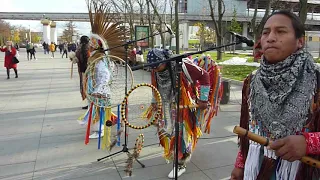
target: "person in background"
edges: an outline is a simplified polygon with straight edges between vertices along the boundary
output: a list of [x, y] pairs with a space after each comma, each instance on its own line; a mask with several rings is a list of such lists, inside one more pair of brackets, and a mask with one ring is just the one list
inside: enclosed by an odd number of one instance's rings
[[[89, 56], [90, 58], [90, 53], [89, 49], [90, 45], [89, 46], [90, 38], [87, 36], [82, 36], [80, 39], [80, 46], [76, 51], [76, 53], [75, 53], [78, 60], [77, 66], [78, 64], [78, 70], [80, 82], [80, 93], [82, 97], [82, 101], [86, 99], [85, 88], [83, 88], [83, 79], [85, 79], [85, 72], [87, 68], [88, 60]], [[82, 107], [82, 109], [88, 109], [88, 106], [84, 106], [86, 107]]]
[[19, 50], [19, 44], [17, 43], [15, 43], [15, 47], [18, 52]]
[[43, 42], [42, 46], [43, 45], [44, 54], [46, 54], [48, 52], [47, 47], [48, 49], [47, 44], [46, 42]]
[[57, 47], [58, 47], [56, 43], [54, 41], [55, 51], [56, 53]]
[[35, 56], [36, 51], [33, 43], [31, 43], [30, 49], [31, 47], [30, 52], [30, 59], [31, 61], [33, 56], [35, 61], [36, 60], [37, 60]]
[[60, 54], [62, 54], [63, 53], [64, 47], [63, 43], [60, 43], [59, 46]]
[[51, 42], [51, 44], [49, 46], [50, 52], [51, 50], [51, 56], [52, 54], [51, 58], [54, 58], [55, 46], [53, 42]]
[[30, 58], [30, 56], [29, 58], [30, 54], [30, 44], [27, 40], [26, 48], [27, 54], [27, 58], [29, 62]]
[[71, 49], [74, 53], [77, 49], [77, 47], [75, 42], [73, 42], [71, 46]]
[[63, 45], [63, 51], [62, 58], [63, 58], [65, 54], [67, 59], [68, 57], [68, 44], [66, 41]]
[[17, 78], [18, 78], [17, 64], [15, 64], [13, 63], [13, 59], [15, 56], [17, 52], [15, 48], [12, 45], [12, 41], [7, 41], [5, 47], [0, 48], [0, 51], [5, 52], [5, 56], [4, 67], [6, 68], [7, 72], [7, 79], [10, 79], [10, 69], [12, 69], [13, 67], [16, 76], [14, 77]]

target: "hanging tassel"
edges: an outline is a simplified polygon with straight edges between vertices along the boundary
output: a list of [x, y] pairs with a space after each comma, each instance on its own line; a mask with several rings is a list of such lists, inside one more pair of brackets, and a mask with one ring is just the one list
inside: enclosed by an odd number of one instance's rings
[[297, 175], [298, 169], [300, 165], [300, 161], [289, 162], [285, 160], [279, 159], [278, 167], [276, 171], [276, 174], [277, 180], [285, 180], [290, 179], [295, 180]]
[[98, 145], [98, 149], [100, 149], [101, 143], [101, 132], [102, 126], [104, 123], [103, 122], [104, 112], [104, 108], [100, 107], [100, 117], [99, 126], [99, 130], [98, 134], [99, 132]]
[[104, 135], [102, 139], [102, 149], [105, 150], [106, 150], [107, 146], [106, 148], [107, 140], [106, 134], [108, 133], [106, 133], [107, 129], [106, 127], [107, 117], [108, 111], [106, 107], [104, 117], [104, 122], [103, 126], [104, 130]]
[[247, 180], [256, 180], [257, 175], [258, 177], [259, 169], [259, 165], [260, 149], [261, 145], [255, 144], [250, 144], [250, 145], [247, 158], [245, 163], [244, 174], [244, 179]]
[[89, 114], [89, 118], [87, 126], [87, 130], [85, 140], [85, 141], [86, 146], [89, 142], [90, 129], [92, 117], [93, 105], [93, 103], [91, 103], [90, 106]]
[[105, 128], [103, 140], [104, 145], [104, 149], [110, 148], [109, 149], [110, 151], [111, 139], [111, 129], [112, 125], [111, 116], [111, 109], [109, 106], [107, 109], [106, 107], [106, 111], [105, 122], [106, 122], [104, 128]]

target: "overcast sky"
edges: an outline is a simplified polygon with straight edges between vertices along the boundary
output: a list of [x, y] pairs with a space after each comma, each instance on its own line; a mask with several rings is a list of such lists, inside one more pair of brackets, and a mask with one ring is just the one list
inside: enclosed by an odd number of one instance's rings
[[[0, 12], [87, 12], [87, 9], [85, 0], [4, 0], [5, 2], [0, 8]], [[29, 24], [32, 31], [42, 31], [42, 24], [38, 21], [32, 21], [12, 20], [7, 20], [13, 25], [21, 25], [29, 28]], [[90, 23], [80, 22], [82, 23], [76, 23], [77, 28], [81, 34], [86, 34], [90, 33]], [[63, 30], [65, 22], [61, 22], [57, 22], [57, 26], [58, 36]]]

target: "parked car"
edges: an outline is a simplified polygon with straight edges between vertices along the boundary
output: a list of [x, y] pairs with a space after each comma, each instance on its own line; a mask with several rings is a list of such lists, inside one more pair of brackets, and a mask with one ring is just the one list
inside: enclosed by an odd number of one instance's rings
[[34, 44], [34, 47], [37, 48], [42, 48], [44, 46], [41, 44]]
[[21, 48], [26, 48], [26, 44], [24, 43], [20, 43], [19, 46]]

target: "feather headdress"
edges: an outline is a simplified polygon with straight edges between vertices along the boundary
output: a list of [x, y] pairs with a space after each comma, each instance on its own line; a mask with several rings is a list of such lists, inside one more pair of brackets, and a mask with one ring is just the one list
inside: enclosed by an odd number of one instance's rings
[[[126, 30], [120, 29], [119, 24], [120, 26], [121, 22], [116, 22], [115, 18], [114, 18], [112, 13], [109, 13], [109, 7], [106, 2], [99, 0], [86, 0], [88, 9], [92, 32], [91, 37], [91, 42], [93, 46], [101, 46], [105, 49], [115, 47], [121, 45], [125, 43], [126, 35]], [[124, 47], [119, 47], [109, 51], [108, 54], [122, 58], [126, 57], [125, 56], [125, 51]]]

